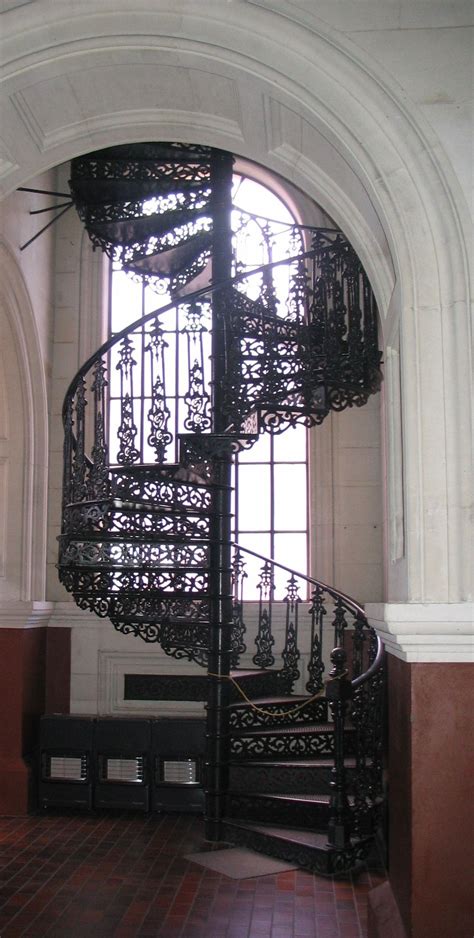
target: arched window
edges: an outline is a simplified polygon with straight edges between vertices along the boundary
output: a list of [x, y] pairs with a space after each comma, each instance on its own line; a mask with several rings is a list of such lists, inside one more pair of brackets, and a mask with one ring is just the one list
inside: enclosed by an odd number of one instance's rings
[[[251, 448], [240, 453], [235, 460], [233, 480], [234, 488], [234, 537], [246, 547], [306, 574], [308, 561], [307, 436], [306, 427], [297, 426], [280, 435], [263, 434]], [[285, 203], [271, 189], [242, 172], [235, 172], [233, 177], [232, 212], [234, 271], [251, 270], [301, 252], [302, 238], [295, 234], [295, 218]], [[164, 390], [172, 438], [166, 452], [166, 462], [178, 462], [178, 434], [186, 431], [180, 415], [184, 409], [179, 406], [189, 387], [189, 370], [192, 366], [189, 339], [184, 333], [175, 308], [161, 317], [161, 325], [166, 326], [166, 362], [167, 384]], [[119, 262], [112, 262], [109, 313], [109, 333], [113, 334], [158, 307], [163, 307], [172, 302], [165, 285], [149, 283], [125, 272]], [[250, 298], [261, 294], [262, 282], [277, 315], [287, 315], [289, 274], [287, 267], [276, 268], [271, 280], [251, 278], [242, 287]], [[134, 336], [135, 383], [140, 385], [131, 389], [131, 395], [141, 407], [147, 408], [148, 333], [143, 329], [141, 338]], [[119, 359], [120, 352], [117, 347], [112, 353], [109, 394], [110, 404], [110, 439], [116, 438], [121, 419], [120, 404], [121, 393]], [[199, 354], [210, 356], [209, 335], [204, 328], [192, 340], [202, 344]], [[145, 440], [136, 440], [138, 448], [153, 463], [157, 456]], [[255, 573], [261, 565], [261, 560], [248, 558], [249, 578], [256, 581]], [[282, 583], [276, 583], [277, 589], [283, 589], [284, 577], [282, 573]], [[183, 361], [189, 365], [183, 375]], [[137, 422], [142, 429], [144, 420]]]

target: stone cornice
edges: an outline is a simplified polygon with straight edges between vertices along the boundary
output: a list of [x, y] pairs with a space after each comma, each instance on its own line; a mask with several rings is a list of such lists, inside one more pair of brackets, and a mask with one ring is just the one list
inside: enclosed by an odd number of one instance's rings
[[440, 663], [474, 661], [474, 651], [473, 604], [469, 602], [463, 603], [407, 603], [367, 604], [365, 609], [370, 622], [384, 641], [388, 653], [408, 662]]

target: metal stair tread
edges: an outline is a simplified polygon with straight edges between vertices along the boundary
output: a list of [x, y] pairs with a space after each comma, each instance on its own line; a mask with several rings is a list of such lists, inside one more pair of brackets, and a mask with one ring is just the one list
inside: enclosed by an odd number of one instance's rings
[[293, 843], [297, 843], [306, 847], [315, 848], [329, 852], [333, 849], [327, 842], [327, 834], [318, 833], [300, 828], [278, 827], [272, 824], [257, 824], [230, 818], [224, 818], [225, 824], [233, 827], [256, 832], [266, 836], [270, 836]]
[[[286, 760], [281, 758], [277, 760], [272, 758], [266, 759], [231, 759], [229, 764], [234, 767], [241, 769], [244, 767], [268, 769], [271, 765], [277, 768], [283, 768], [294, 767], [303, 769], [310, 769], [333, 768], [334, 764], [334, 758], [324, 757], [313, 759], [295, 759], [294, 757]], [[344, 762], [345, 768], [356, 768], [356, 759], [352, 757], [345, 757]]]
[[174, 502], [160, 503], [158, 506], [151, 501], [145, 501], [126, 499], [122, 499], [116, 495], [88, 502], [70, 502], [65, 507], [66, 511], [80, 509], [107, 504], [111, 510], [117, 510], [123, 512], [134, 512], [146, 514], [161, 515], [172, 514], [170, 515], [187, 516], [208, 517], [211, 513], [210, 507], [184, 506]]
[[153, 502], [130, 499], [122, 499], [117, 496], [113, 496], [109, 500], [112, 508], [122, 511], [135, 511], [147, 513], [158, 514], [189, 515], [187, 514], [205, 515], [210, 513], [210, 506], [201, 508], [197, 507], [183, 506], [178, 503], [172, 502], [160, 502], [160, 504], [154, 504]]
[[[243, 796], [248, 799], [256, 800], [263, 799], [268, 799], [273, 801], [302, 803], [316, 805], [325, 805], [329, 807], [331, 795], [322, 793], [309, 794], [290, 792], [285, 793], [260, 791], [244, 793], [240, 791], [229, 788], [228, 795], [231, 799], [234, 797], [238, 799]], [[347, 795], [348, 801], [352, 807], [355, 799], [353, 795]]]
[[[301, 828], [281, 827], [277, 827], [272, 824], [254, 824], [254, 823], [225, 817], [224, 821], [226, 825], [251, 831], [295, 844], [325, 852], [329, 854], [334, 852], [336, 848], [327, 841], [327, 833], [321, 833]], [[373, 838], [367, 837], [351, 837], [348, 849], [364, 843], [368, 843]]]
[[284, 793], [267, 792], [263, 791], [244, 793], [237, 790], [229, 789], [228, 796], [240, 798], [243, 794], [245, 798], [260, 799], [269, 799], [279, 801], [292, 801], [319, 804], [329, 804], [331, 796], [324, 794]]
[[[232, 735], [240, 738], [246, 736], [252, 737], [274, 735], [276, 732], [282, 735], [303, 735], [316, 734], [324, 732], [334, 732], [334, 723], [327, 722], [319, 724], [313, 722], [309, 724], [280, 725], [276, 724], [271, 726], [260, 727], [247, 729], [232, 729]], [[355, 729], [350, 725], [346, 725], [345, 729], [351, 731]]]

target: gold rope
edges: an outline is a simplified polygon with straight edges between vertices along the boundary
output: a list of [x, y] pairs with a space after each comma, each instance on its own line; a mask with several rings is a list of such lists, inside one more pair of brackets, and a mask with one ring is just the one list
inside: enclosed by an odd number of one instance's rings
[[324, 697], [324, 688], [300, 704], [290, 710], [284, 711], [267, 711], [255, 705], [233, 677], [225, 675], [220, 675], [208, 672], [208, 676], [211, 677], [228, 680], [232, 683], [243, 698], [254, 710], [268, 717], [283, 717], [292, 716], [304, 708], [315, 700]]

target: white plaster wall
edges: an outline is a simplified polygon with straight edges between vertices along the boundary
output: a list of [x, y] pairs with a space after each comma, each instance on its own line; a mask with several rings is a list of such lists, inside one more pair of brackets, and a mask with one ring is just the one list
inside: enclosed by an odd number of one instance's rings
[[23, 432], [24, 414], [19, 364], [12, 330], [4, 310], [0, 310], [0, 602], [22, 598], [22, 565], [24, 529], [22, 524], [23, 508], [24, 446]]
[[[52, 363], [54, 232], [51, 228], [25, 250], [20, 249], [45, 223], [43, 215], [34, 216], [29, 213], [52, 203], [50, 198], [32, 193], [17, 192], [5, 199], [1, 207], [0, 244], [0, 578], [0, 602], [43, 600], [45, 595], [46, 489], [47, 472], [48, 402]], [[37, 177], [32, 183], [33, 187], [51, 189], [55, 182], [55, 172], [49, 172]]]
[[[32, 193], [14, 192], [1, 203], [1, 218], [0, 237], [13, 256], [24, 279], [35, 315], [35, 322], [44, 365], [48, 389], [50, 385], [52, 362], [53, 313], [54, 309], [53, 290], [55, 231], [53, 225], [28, 247], [21, 252], [20, 248], [52, 218], [51, 214], [30, 215], [31, 211], [39, 210], [55, 203], [55, 198]], [[56, 182], [56, 172], [52, 171], [37, 176], [27, 183], [33, 188], [55, 190]]]
[[317, 23], [333, 31], [336, 37], [343, 36], [354, 53], [361, 52], [367, 62], [376, 63], [387, 86], [404, 98], [408, 106], [413, 103], [426, 120], [439, 142], [440, 153], [447, 155], [454, 171], [451, 183], [463, 190], [470, 206], [472, 189], [473, 65], [473, 7], [469, 0], [358, 0], [292, 0], [250, 0], [251, 4], [279, 14], [309, 27]]
[[351, 596], [359, 603], [380, 602], [384, 594], [384, 534], [381, 407], [382, 399], [379, 394], [372, 397], [363, 408], [352, 408], [329, 416], [324, 423], [310, 433], [310, 516], [311, 520], [310, 567], [312, 575]]

